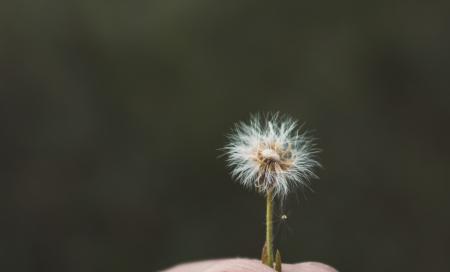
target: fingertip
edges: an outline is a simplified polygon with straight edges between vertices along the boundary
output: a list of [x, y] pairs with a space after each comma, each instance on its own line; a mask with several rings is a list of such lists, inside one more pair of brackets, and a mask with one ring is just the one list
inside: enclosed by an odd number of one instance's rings
[[330, 266], [323, 263], [317, 262], [301, 262], [303, 263], [291, 264], [283, 264], [283, 272], [338, 272], [336, 269]]
[[[164, 272], [274, 272], [274, 270], [267, 266], [262, 264], [260, 260], [239, 258], [233, 259], [223, 259], [203, 261], [178, 265], [163, 271]], [[282, 267], [283, 272], [339, 272], [334, 268], [325, 264], [317, 262], [302, 262], [304, 263], [290, 264], [283, 264]]]
[[230, 259], [221, 261], [204, 270], [204, 272], [274, 272], [274, 270], [263, 264], [259, 260], [243, 259]]
[[193, 263], [186, 263], [177, 265], [162, 271], [163, 272], [197, 272], [204, 271], [218, 262], [220, 262], [220, 260], [210, 260], [206, 261], [201, 261]]

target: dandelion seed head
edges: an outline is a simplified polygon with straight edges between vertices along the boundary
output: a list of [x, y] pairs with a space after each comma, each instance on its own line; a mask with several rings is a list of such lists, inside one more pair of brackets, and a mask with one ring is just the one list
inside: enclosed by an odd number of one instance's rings
[[258, 115], [253, 115], [248, 123], [241, 122], [235, 125], [233, 132], [229, 136], [229, 142], [224, 148], [227, 159], [228, 165], [232, 168], [231, 172], [232, 176], [244, 186], [249, 188], [253, 188], [262, 193], [266, 193], [271, 189], [275, 196], [285, 197], [292, 189], [300, 186], [307, 187], [311, 178], [315, 178], [316, 176], [313, 171], [315, 167], [320, 166], [316, 158], [318, 151], [313, 140], [307, 132], [301, 133], [297, 122], [291, 118], [286, 116], [281, 116], [275, 113], [264, 116]]

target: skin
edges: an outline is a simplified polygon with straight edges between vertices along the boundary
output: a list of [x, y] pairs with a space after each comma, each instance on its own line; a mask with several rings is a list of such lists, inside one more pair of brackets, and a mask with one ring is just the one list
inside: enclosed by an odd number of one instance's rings
[[[226, 259], [202, 261], [178, 265], [162, 272], [274, 272], [274, 270], [263, 264], [262, 264], [260, 260], [235, 258], [237, 259]], [[316, 262], [302, 262], [304, 263], [290, 264], [283, 264], [282, 269], [283, 272], [337, 272], [337, 270], [327, 265]]]

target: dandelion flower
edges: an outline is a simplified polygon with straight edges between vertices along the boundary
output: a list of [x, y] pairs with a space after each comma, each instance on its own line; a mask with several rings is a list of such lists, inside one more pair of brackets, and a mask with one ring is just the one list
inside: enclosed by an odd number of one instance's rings
[[266, 240], [262, 252], [262, 262], [277, 271], [281, 272], [281, 255], [278, 249], [274, 259], [273, 240], [273, 205], [274, 197], [278, 196], [283, 199], [293, 189], [300, 186], [308, 186], [309, 180], [315, 176], [313, 169], [320, 165], [315, 158], [318, 151], [315, 147], [313, 140], [306, 132], [300, 133], [297, 122], [288, 117], [275, 114], [269, 114], [264, 117], [257, 115], [252, 116], [249, 123], [239, 122], [229, 137], [230, 141], [225, 147], [225, 153], [229, 165], [232, 169], [232, 176], [246, 187], [253, 188], [266, 195]]
[[241, 122], [236, 124], [232, 134], [229, 136], [230, 142], [225, 148], [228, 163], [232, 170], [232, 176], [244, 186], [250, 188], [254, 188], [258, 191], [265, 194], [271, 189], [275, 196], [285, 197], [293, 188], [308, 186], [310, 179], [316, 176], [313, 171], [314, 168], [320, 165], [316, 160], [316, 156], [318, 152], [312, 139], [306, 132], [301, 133], [296, 121], [291, 118], [274, 114], [269, 114], [266, 116], [254, 115], [248, 123]]

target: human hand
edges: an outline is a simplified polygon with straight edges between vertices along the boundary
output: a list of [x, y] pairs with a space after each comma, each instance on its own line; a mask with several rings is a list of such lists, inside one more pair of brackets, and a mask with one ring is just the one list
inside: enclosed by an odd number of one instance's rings
[[[164, 272], [274, 272], [275, 270], [261, 263], [261, 260], [235, 258], [237, 259], [224, 259], [203, 261], [178, 265], [163, 271]], [[338, 272], [333, 268], [324, 264], [316, 262], [302, 262], [304, 263], [290, 264], [282, 264], [282, 272]]]

